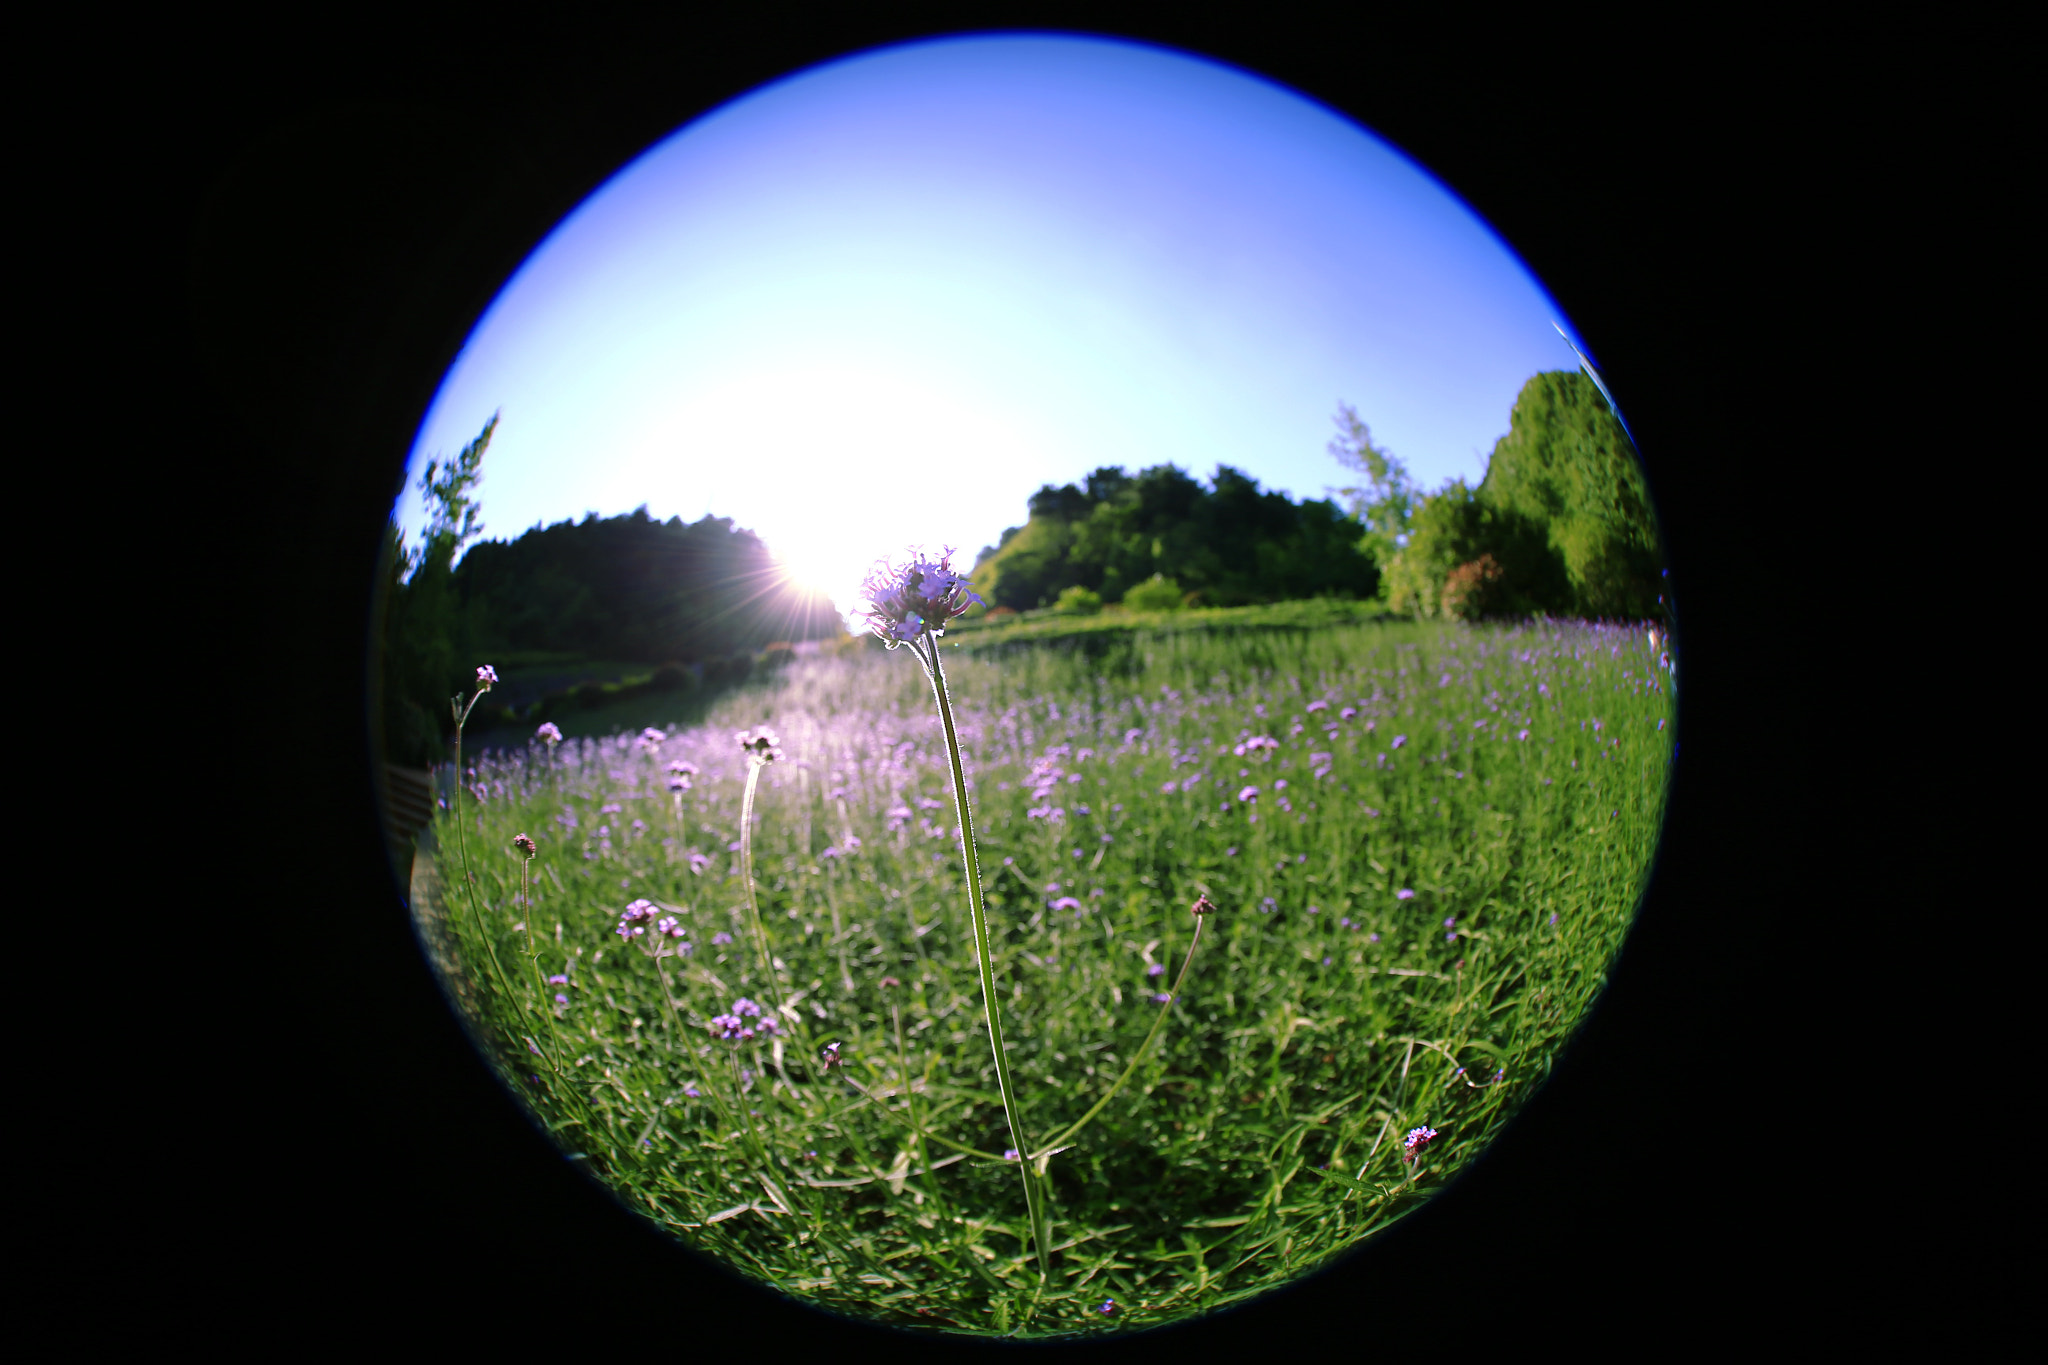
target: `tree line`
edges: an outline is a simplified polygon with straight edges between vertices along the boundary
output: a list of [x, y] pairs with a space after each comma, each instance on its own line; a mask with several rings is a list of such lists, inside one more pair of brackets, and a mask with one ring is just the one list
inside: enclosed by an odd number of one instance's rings
[[1226, 464], [1205, 485], [1172, 463], [1130, 474], [1116, 466], [1095, 470], [1081, 485], [1043, 486], [1028, 502], [1028, 520], [979, 553], [973, 583], [992, 608], [1090, 610], [1121, 601], [1146, 611], [1186, 604], [1236, 605], [1320, 596], [1364, 600], [1401, 615], [1471, 619], [1550, 615], [1642, 619], [1662, 614], [1662, 559], [1647, 489], [1627, 435], [1595, 385], [1581, 372], [1541, 372], [1524, 383], [1478, 487], [1454, 479], [1432, 493], [1417, 487], [1398, 457], [1375, 445], [1368, 426], [1350, 405], [1340, 405], [1330, 453], [1361, 481], [1334, 492], [1344, 501], [1290, 499]]
[[498, 420], [448, 462], [430, 461], [419, 485], [430, 517], [418, 546], [409, 546], [394, 520], [386, 529], [380, 671], [384, 747], [395, 762], [435, 762], [453, 733], [447, 698], [473, 685], [477, 661], [535, 655], [662, 665], [658, 678], [675, 688], [745, 674], [755, 654], [770, 643], [838, 635], [841, 620], [828, 599], [794, 586], [757, 535], [721, 517], [653, 519], [644, 506], [628, 514], [537, 526], [512, 541], [476, 541], [483, 531], [477, 494], [483, 458]]

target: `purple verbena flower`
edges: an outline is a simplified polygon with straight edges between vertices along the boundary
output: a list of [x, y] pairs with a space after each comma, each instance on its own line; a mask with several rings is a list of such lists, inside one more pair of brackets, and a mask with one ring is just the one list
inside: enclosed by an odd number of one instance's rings
[[1255, 803], [1259, 795], [1259, 787], [1249, 785], [1242, 788], [1237, 795], [1237, 801], [1244, 803]]
[[488, 690], [499, 681], [498, 676], [492, 666], [486, 665], [478, 667], [476, 671], [476, 680], [479, 690]]
[[535, 738], [551, 747], [563, 741], [563, 734], [557, 725], [552, 722], [544, 722], [537, 729]]
[[1432, 1140], [1439, 1136], [1438, 1131], [1425, 1125], [1409, 1131], [1404, 1139], [1403, 1152], [1404, 1161], [1412, 1162]]
[[1395, 893], [1396, 899], [1401, 900], [1412, 899], [1416, 894], [1412, 888], [1399, 888]]
[[1163, 964], [1154, 963], [1148, 967], [1146, 975], [1149, 977], [1156, 977], [1164, 974], [1165, 968]]
[[548, 984], [563, 985], [567, 985], [569, 979], [566, 974], [558, 974], [547, 977]]
[[711, 941], [714, 946], [729, 944], [734, 941], [732, 935], [725, 931], [718, 931], [714, 935]]
[[968, 578], [951, 567], [952, 547], [946, 547], [936, 561], [914, 547], [901, 565], [882, 559], [872, 568], [860, 590], [870, 631], [891, 648], [917, 640], [926, 633], [942, 637], [948, 623], [982, 600], [968, 585]]
[[1082, 902], [1077, 898], [1070, 896], [1063, 896], [1049, 904], [1049, 908], [1053, 910], [1073, 909], [1079, 911], [1082, 907]]

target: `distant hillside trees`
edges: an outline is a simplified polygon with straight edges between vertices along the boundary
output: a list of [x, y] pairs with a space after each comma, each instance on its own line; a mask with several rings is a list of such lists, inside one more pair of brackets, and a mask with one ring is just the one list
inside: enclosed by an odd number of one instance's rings
[[431, 461], [420, 485], [430, 518], [419, 548], [409, 548], [395, 523], [387, 527], [381, 672], [385, 751], [397, 761], [422, 764], [438, 760], [453, 729], [447, 698], [474, 685], [475, 666], [520, 654], [545, 653], [625, 663], [696, 664], [760, 650], [767, 643], [836, 636], [840, 620], [828, 599], [796, 588], [756, 535], [723, 518], [654, 520], [643, 507], [629, 514], [537, 527], [509, 542], [487, 541], [463, 548], [483, 531], [476, 494], [483, 456], [495, 427], [496, 418], [446, 466]]
[[1255, 480], [1230, 466], [1220, 466], [1207, 486], [1170, 463], [1145, 469], [1134, 476], [1118, 466], [1096, 469], [1082, 485], [1045, 486], [1029, 499], [1027, 523], [1007, 530], [998, 545], [984, 549], [973, 572], [974, 587], [992, 605], [1022, 610], [1056, 604], [1069, 589], [1082, 588], [1113, 604], [1138, 585], [1174, 582], [1190, 597], [1211, 605], [1232, 605], [1325, 595], [1369, 599], [1379, 585], [1375, 561], [1359, 547], [1358, 526], [1332, 502], [1313, 500], [1296, 503], [1280, 492], [1262, 491]]
[[1391, 456], [1372, 447], [1370, 433], [1349, 408], [1340, 408], [1332, 451], [1345, 465], [1372, 476], [1365, 488], [1344, 490], [1364, 528], [1363, 542], [1384, 567], [1384, 596], [1390, 610], [1425, 617], [1507, 617], [1541, 613], [1597, 618], [1643, 619], [1660, 614], [1662, 556], [1647, 488], [1628, 437], [1594, 384], [1580, 372], [1541, 372], [1525, 383], [1513, 407], [1509, 432], [1496, 443], [1484, 478], [1475, 489], [1455, 480], [1433, 494], [1420, 494]]

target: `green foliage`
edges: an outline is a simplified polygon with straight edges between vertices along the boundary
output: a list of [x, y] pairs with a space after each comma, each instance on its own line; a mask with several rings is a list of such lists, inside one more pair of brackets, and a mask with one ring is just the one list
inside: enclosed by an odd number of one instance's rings
[[1516, 401], [1510, 432], [1497, 443], [1479, 494], [1492, 507], [1547, 526], [1549, 545], [1561, 561], [1569, 582], [1569, 597], [1553, 609], [1593, 618], [1644, 619], [1657, 615], [1662, 556], [1648, 492], [1627, 434], [1590, 377], [1576, 371], [1539, 373], [1525, 384]]
[[1091, 615], [1101, 612], [1104, 602], [1099, 594], [1082, 585], [1074, 584], [1062, 590], [1054, 605], [1054, 610], [1062, 614], [1075, 615]]
[[1026, 610], [1051, 604], [1068, 588], [1082, 585], [1114, 604], [1133, 587], [1155, 577], [1171, 577], [1205, 603], [1232, 605], [1320, 596], [1371, 597], [1379, 582], [1374, 563], [1359, 547], [1358, 528], [1333, 503], [1312, 500], [1297, 504], [1279, 492], [1262, 491], [1254, 478], [1222, 465], [1206, 487], [1177, 466], [1160, 464], [1133, 476], [1115, 466], [1098, 469], [1081, 486], [1044, 487], [1030, 499], [1027, 525], [1006, 531], [1001, 544], [983, 552], [974, 574], [974, 586], [991, 605]]
[[1375, 446], [1369, 428], [1350, 404], [1340, 404], [1335, 420], [1339, 434], [1330, 441], [1327, 450], [1344, 467], [1365, 477], [1363, 484], [1336, 490], [1345, 500], [1350, 514], [1364, 529], [1362, 544], [1384, 575], [1409, 538], [1416, 509], [1422, 495], [1411, 480], [1404, 464], [1387, 449]]
[[[509, 1086], [587, 1171], [660, 1228], [794, 1297], [865, 1318], [947, 1332], [1050, 1336], [1134, 1329], [1216, 1310], [1289, 1282], [1401, 1218], [1468, 1166], [1536, 1087], [1600, 990], [1638, 899], [1663, 813], [1671, 698], [1638, 633], [1609, 629], [1393, 623], [1229, 632], [1178, 628], [1198, 611], [1100, 656], [1077, 649], [980, 650], [978, 631], [945, 643], [974, 797], [1010, 1055], [1033, 1139], [1062, 1130], [1107, 1090], [1152, 1022], [1150, 995], [1187, 950], [1196, 891], [1218, 903], [1171, 1019], [1131, 1082], [1053, 1165], [1053, 1278], [1040, 1286], [992, 1077], [939, 732], [921, 671], [880, 649], [796, 660], [655, 753], [621, 740], [483, 757], [415, 869], [413, 908], [449, 991]], [[765, 773], [753, 857], [775, 971], [765, 975], [747, 940], [735, 856], [741, 771], [732, 731], [768, 719], [789, 756]], [[687, 926], [694, 955], [654, 962], [611, 932], [632, 897], [654, 900]], [[706, 1025], [742, 995], [783, 1011], [780, 1038], [722, 1042]], [[695, 788], [676, 801], [662, 781], [671, 756], [702, 764]], [[1402, 1158], [1403, 1133], [1425, 1123], [1442, 1135], [1413, 1164]], [[522, 831], [541, 841], [528, 887], [510, 839]], [[1050, 764], [1060, 819], [1031, 816]], [[758, 1151], [792, 1201], [786, 1214], [763, 1189]], [[1039, 622], [1106, 636], [1109, 616]], [[1274, 735], [1277, 748], [1235, 752], [1251, 734]], [[478, 912], [444, 894], [474, 884]], [[1241, 783], [1262, 788], [1257, 807], [1234, 799]], [[465, 833], [475, 882], [455, 857]]]
[[1340, 409], [1339, 425], [1353, 433], [1331, 447], [1343, 461], [1377, 476], [1353, 501], [1371, 521], [1366, 538], [1377, 554], [1398, 543], [1386, 564], [1386, 597], [1391, 610], [1420, 617], [1520, 617], [1532, 614], [1639, 620], [1659, 615], [1661, 551], [1642, 473], [1626, 434], [1592, 381], [1578, 372], [1539, 373], [1525, 384], [1512, 411], [1510, 432], [1496, 444], [1485, 478], [1476, 489], [1454, 480], [1436, 493], [1415, 497], [1393, 457], [1371, 449], [1369, 434], [1349, 408]]
[[1025, 610], [1051, 604], [1069, 587], [1086, 587], [1113, 603], [1148, 579], [1170, 576], [1201, 602], [1222, 606], [1329, 596], [1370, 599], [1379, 577], [1358, 543], [1358, 526], [1327, 500], [1296, 503], [1281, 493], [1264, 492], [1250, 476], [1223, 464], [1206, 487], [1175, 465], [1156, 465], [1134, 476], [1110, 466], [1092, 473], [1083, 486], [1043, 487], [1030, 497], [1030, 521], [1010, 531], [975, 564], [975, 588], [990, 605]]
[[1122, 601], [1129, 610], [1141, 612], [1159, 612], [1177, 610], [1183, 606], [1183, 590], [1176, 581], [1156, 572], [1152, 577], [1127, 590]]
[[[473, 681], [473, 658], [498, 659], [521, 654], [698, 665], [688, 682], [669, 674], [661, 690], [730, 686], [744, 679], [762, 645], [839, 635], [839, 619], [828, 600], [794, 587], [759, 538], [724, 518], [652, 520], [644, 507], [623, 516], [536, 527], [510, 542], [468, 543], [483, 531], [477, 494], [483, 459], [498, 420], [496, 415], [451, 462], [430, 461], [418, 485], [427, 504], [428, 524], [421, 548], [409, 550], [394, 523], [386, 533], [379, 716], [389, 759], [420, 767], [439, 760], [453, 731], [446, 699]], [[482, 727], [511, 723], [504, 702], [493, 696], [477, 719]], [[588, 707], [609, 707], [621, 699], [595, 681], [583, 700]], [[535, 723], [563, 709], [558, 703], [525, 718]]]

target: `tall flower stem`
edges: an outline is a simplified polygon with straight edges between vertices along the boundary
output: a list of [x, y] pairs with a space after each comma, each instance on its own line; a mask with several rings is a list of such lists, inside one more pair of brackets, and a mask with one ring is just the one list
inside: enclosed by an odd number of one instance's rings
[[476, 891], [476, 876], [471, 868], [466, 843], [466, 832], [460, 809], [460, 797], [464, 787], [461, 753], [462, 732], [468, 715], [485, 689], [480, 687], [465, 707], [458, 695], [450, 704], [455, 717], [454, 766], [450, 814], [457, 833], [459, 855], [462, 865], [462, 877], [474, 921], [497, 980], [509, 1007], [517, 1013], [520, 1009], [519, 1001], [499, 960], [492, 938], [483, 918]]
[[1050, 1276], [1049, 1231], [1044, 1191], [1025, 1155], [1028, 1146], [1005, 1049], [991, 952], [990, 937], [971, 811], [957, 731], [936, 638], [927, 631], [910, 645], [924, 665], [934, 691], [947, 746], [960, 830], [968, 901], [988, 1030], [999, 1088], [1024, 1187], [1042, 1283]]
[[782, 1013], [782, 996], [764, 926], [758, 907], [753, 867], [753, 807], [760, 774], [764, 765], [757, 759], [748, 758], [749, 768], [743, 794], [741, 821], [741, 870], [750, 927], [762, 968], [779, 1017]]

